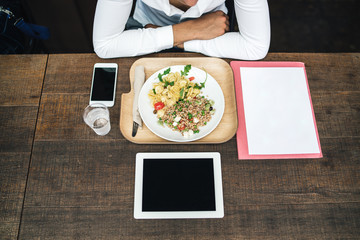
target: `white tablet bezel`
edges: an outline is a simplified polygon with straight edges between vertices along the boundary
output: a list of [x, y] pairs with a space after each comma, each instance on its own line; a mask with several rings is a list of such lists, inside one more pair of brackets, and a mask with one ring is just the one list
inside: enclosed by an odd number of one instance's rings
[[[134, 219], [170, 219], [193, 218], [220, 218], [224, 217], [223, 191], [222, 188], [221, 160], [219, 152], [190, 152], [186, 153], [137, 153], [136, 157], [135, 180], [134, 209]], [[165, 211], [157, 212], [142, 212], [142, 200], [143, 178], [143, 167], [144, 159], [152, 159], [198, 159], [209, 158], [213, 159], [214, 175], [215, 197], [215, 211], [183, 211], [163, 212]]]

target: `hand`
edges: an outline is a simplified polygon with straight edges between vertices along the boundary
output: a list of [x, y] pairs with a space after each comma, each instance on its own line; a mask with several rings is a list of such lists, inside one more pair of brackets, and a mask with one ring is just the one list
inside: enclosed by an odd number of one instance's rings
[[192, 31], [194, 31], [194, 35], [196, 36], [196, 39], [203, 40], [207, 40], [215, 38], [224, 34], [225, 34], [225, 32], [229, 31], [229, 19], [227, 15], [221, 11], [217, 11], [215, 12], [209, 13], [204, 15], [197, 19], [193, 20], [193, 27]]
[[202, 16], [197, 19], [191, 20], [174, 25], [173, 26], [174, 42], [174, 46], [182, 46], [184, 42], [191, 40], [207, 40], [215, 38], [222, 35], [229, 30], [229, 21], [227, 15], [221, 11], [217, 11], [215, 12], [209, 13]]

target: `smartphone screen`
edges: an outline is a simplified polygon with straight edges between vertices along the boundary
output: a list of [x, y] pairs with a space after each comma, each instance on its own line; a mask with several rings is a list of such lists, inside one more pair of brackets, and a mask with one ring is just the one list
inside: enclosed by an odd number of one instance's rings
[[108, 67], [96, 67], [94, 70], [94, 75], [93, 84], [92, 88], [91, 101], [113, 101], [114, 97], [114, 91], [116, 76], [116, 68]]

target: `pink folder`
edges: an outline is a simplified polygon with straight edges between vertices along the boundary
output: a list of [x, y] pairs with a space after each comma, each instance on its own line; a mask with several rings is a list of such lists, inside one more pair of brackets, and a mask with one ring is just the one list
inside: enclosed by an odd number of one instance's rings
[[[238, 159], [279, 159], [302, 158], [320, 158], [323, 156], [322, 154], [320, 142], [311, 98], [305, 67], [304, 63], [300, 62], [264, 62], [236, 61], [232, 61], [230, 64], [234, 73], [236, 96], [237, 101], [238, 119], [239, 124], [237, 134]], [[254, 154], [250, 155], [249, 153], [245, 118], [244, 107], [242, 87], [241, 80], [240, 67], [259, 67], [263, 68], [270, 67], [283, 68], [290, 67], [300, 67], [304, 69], [305, 76], [312, 113], [314, 126], [315, 128], [318, 145], [320, 151], [319, 153], [291, 154]]]

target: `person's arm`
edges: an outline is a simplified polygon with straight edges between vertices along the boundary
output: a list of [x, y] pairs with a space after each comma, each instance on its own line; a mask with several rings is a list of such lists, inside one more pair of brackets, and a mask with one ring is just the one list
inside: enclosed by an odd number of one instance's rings
[[207, 40], [212, 39], [218, 37], [222, 35], [229, 30], [229, 20], [227, 15], [221, 11], [217, 11], [210, 13], [206, 14], [197, 19], [187, 21], [174, 25], [173, 24], [174, 44], [176, 46], [182, 46], [184, 42], [192, 40]]
[[184, 49], [187, 51], [199, 52], [210, 56], [249, 60], [256, 60], [264, 58], [268, 51], [270, 44], [270, 21], [267, 0], [234, 0], [234, 4], [239, 30], [239, 32], [230, 32], [210, 40], [199, 40], [189, 41], [184, 43]]
[[104, 58], [127, 57], [141, 55], [149, 53], [156, 52], [173, 47], [173, 33], [172, 26], [168, 26], [155, 28], [146, 28], [134, 30], [125, 30], [125, 26], [131, 11], [133, 0], [98, 0], [95, 14], [93, 32], [93, 40], [94, 50], [99, 57]]

